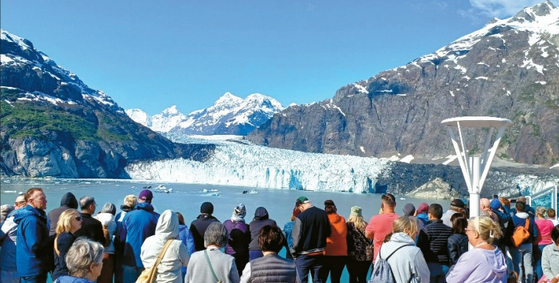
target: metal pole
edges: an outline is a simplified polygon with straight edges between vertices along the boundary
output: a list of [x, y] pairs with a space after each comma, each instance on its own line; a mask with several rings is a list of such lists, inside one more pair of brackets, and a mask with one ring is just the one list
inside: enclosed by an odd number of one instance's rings
[[479, 157], [470, 157], [470, 162], [472, 170], [471, 171], [471, 177], [470, 175], [472, 187], [470, 193], [470, 211], [469, 213], [471, 218], [479, 216], [480, 210], [480, 189], [479, 185], [480, 177], [481, 161]]

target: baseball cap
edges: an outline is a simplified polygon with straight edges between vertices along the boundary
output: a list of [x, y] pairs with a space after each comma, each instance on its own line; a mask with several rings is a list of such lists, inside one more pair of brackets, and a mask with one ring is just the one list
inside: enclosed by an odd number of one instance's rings
[[463, 201], [459, 199], [454, 199], [451, 203], [450, 205], [453, 206], [460, 208], [465, 208], [465, 205]]
[[301, 196], [296, 200], [302, 204], [307, 203], [309, 202], [308, 198], [304, 196]]
[[140, 191], [142, 192], [140, 193], [138, 198], [141, 199], [149, 200], [153, 199], [153, 193], [149, 190], [142, 190], [144, 191]]

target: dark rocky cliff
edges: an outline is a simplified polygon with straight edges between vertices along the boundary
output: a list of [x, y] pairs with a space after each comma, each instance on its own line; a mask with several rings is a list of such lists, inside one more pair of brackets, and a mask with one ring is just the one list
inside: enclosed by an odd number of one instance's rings
[[176, 144], [147, 128], [132, 121], [112, 99], [101, 91], [93, 90], [86, 85], [75, 75], [59, 66], [45, 54], [35, 49], [31, 42], [2, 30], [1, 50], [2, 54], [2, 70], [0, 78], [1, 90], [1, 116], [0, 133], [1, 145], [0, 168], [4, 174], [13, 174], [32, 177], [50, 176], [75, 178], [79, 177], [98, 178], [126, 178], [125, 166], [131, 162], [177, 158], [187, 158], [202, 161], [210, 157], [215, 149], [215, 145]]
[[[417, 59], [407, 65], [380, 73], [366, 81], [350, 84], [338, 90], [334, 98], [310, 105], [290, 107], [275, 116], [249, 135], [248, 139], [256, 143], [273, 147], [311, 152], [345, 154], [364, 156], [387, 157], [397, 154], [404, 156], [409, 154], [423, 159], [442, 158], [454, 152], [446, 131], [440, 122], [447, 118], [462, 116], [490, 116], [507, 118], [513, 121], [513, 125], [507, 130], [498, 150], [497, 157], [521, 163], [549, 165], [559, 163], [559, 35], [553, 33], [559, 24], [556, 20], [545, 23], [539, 20], [558, 16], [558, 9], [549, 1], [522, 11], [510, 19], [490, 22], [485, 28], [460, 39], [436, 52]], [[476, 144], [474, 150], [484, 147], [478, 132], [468, 136], [467, 144]], [[538, 26], [539, 30], [532, 30], [529, 26]]]

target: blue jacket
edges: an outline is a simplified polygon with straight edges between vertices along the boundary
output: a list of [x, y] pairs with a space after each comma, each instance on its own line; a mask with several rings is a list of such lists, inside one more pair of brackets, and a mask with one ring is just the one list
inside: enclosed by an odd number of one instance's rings
[[416, 218], [422, 221], [425, 227], [429, 221], [428, 217], [428, 213], [421, 213], [417, 215]]
[[179, 225], [179, 239], [184, 243], [187, 248], [187, 249], [189, 256], [193, 254], [196, 250], [195, 251], [194, 239], [190, 231], [186, 225]]
[[49, 231], [49, 227], [46, 214], [43, 210], [39, 210], [29, 205], [17, 211], [14, 216], [14, 222], [19, 225], [17, 233], [16, 257], [16, 261], [18, 276], [22, 277], [27, 276], [34, 276], [48, 272], [49, 260], [49, 254], [52, 254], [52, 246], [49, 251], [48, 245]]
[[127, 212], [123, 220], [121, 232], [119, 237], [121, 241], [124, 241], [124, 247], [123, 264], [132, 267], [144, 267], [140, 257], [141, 247], [145, 239], [150, 236], [154, 235], [159, 215], [158, 213], [154, 212], [153, 206], [146, 202], [138, 203], [134, 211]]
[[56, 283], [93, 283], [93, 281], [90, 281], [84, 278], [82, 278], [71, 276], [60, 276], [53, 282]]

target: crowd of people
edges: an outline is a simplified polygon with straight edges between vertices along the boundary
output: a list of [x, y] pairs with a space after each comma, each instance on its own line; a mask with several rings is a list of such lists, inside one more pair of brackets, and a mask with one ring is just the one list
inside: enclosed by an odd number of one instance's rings
[[[343, 270], [347, 268], [350, 282], [367, 282], [371, 269], [376, 270], [387, 264], [394, 282], [559, 282], [559, 229], [554, 210], [541, 207], [534, 209], [521, 196], [512, 205], [506, 198], [480, 199], [480, 216], [469, 218], [467, 201], [454, 199], [446, 212], [439, 203], [421, 203], [417, 208], [411, 203], [404, 204], [401, 215], [396, 212], [396, 198], [388, 193], [381, 196], [381, 211], [366, 222], [359, 206], [352, 207], [347, 218], [339, 214], [334, 200], [325, 200], [323, 209], [313, 205], [309, 199], [303, 196], [296, 199], [290, 220], [282, 229], [264, 207], [256, 207], [252, 221], [245, 220], [248, 211], [243, 203], [233, 206], [230, 219], [220, 222], [213, 214], [213, 203], [202, 202], [199, 216], [188, 226], [180, 212], [166, 210], [159, 214], [152, 205], [153, 193], [144, 189], [138, 196], [126, 195], [118, 213], [115, 203], [106, 203], [99, 211], [94, 197], [84, 196], [78, 200], [70, 191], [63, 196], [59, 207], [45, 213], [47, 198], [42, 188], [31, 188], [12, 205], [3, 205], [0, 238], [0, 283], [46, 282], [49, 275], [55, 283], [86, 282], [134, 283], [147, 271], [156, 268], [155, 282], [307, 282], [310, 275], [314, 282], [340, 282]], [[515, 239], [519, 230], [528, 231], [521, 240]], [[285, 257], [278, 255], [282, 249], [286, 250]]]

